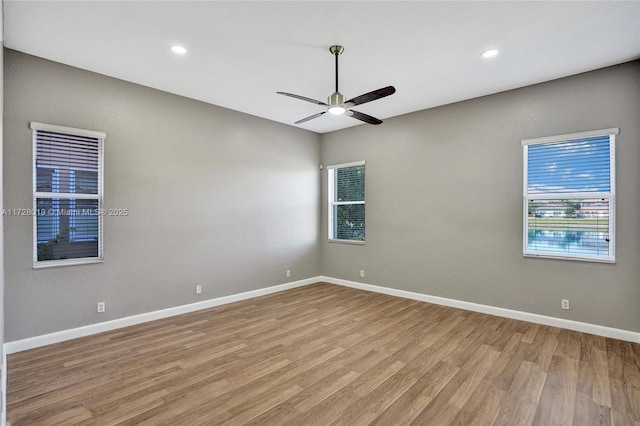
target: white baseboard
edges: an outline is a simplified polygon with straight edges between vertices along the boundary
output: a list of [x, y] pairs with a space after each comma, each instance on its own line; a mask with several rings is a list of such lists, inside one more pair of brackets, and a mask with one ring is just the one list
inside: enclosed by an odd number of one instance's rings
[[147, 322], [218, 306], [295, 288], [319, 282], [319, 276], [307, 279], [245, 292], [194, 303], [126, 317], [66, 330], [5, 343], [4, 348], [4, 354], [10, 354], [77, 338]]
[[640, 343], [640, 333], [626, 330], [570, 320], [503, 308], [429, 295], [357, 282], [321, 276], [320, 280], [329, 283], [389, 295], [431, 303], [441, 305], [508, 318], [587, 333], [636, 343]]
[[[636, 343], [640, 343], [640, 333], [636, 332], [548, 316], [469, 302], [357, 282], [323, 276], [319, 276], [293, 282], [189, 304], [136, 315], [20, 340], [4, 343], [3, 374], [2, 383], [4, 387], [6, 374], [6, 355], [55, 343], [169, 317], [261, 296], [316, 283], [324, 282], [379, 293], [446, 306], [503, 317], [583, 332], [592, 334]], [[3, 399], [5, 393], [3, 388]]]

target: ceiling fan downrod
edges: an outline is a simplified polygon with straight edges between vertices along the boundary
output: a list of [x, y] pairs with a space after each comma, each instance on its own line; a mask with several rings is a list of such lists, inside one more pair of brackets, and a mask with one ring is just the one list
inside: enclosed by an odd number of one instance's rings
[[344, 47], [340, 45], [332, 45], [329, 50], [335, 57], [335, 92], [339, 92], [338, 87], [338, 56], [342, 54], [344, 51]]
[[[331, 95], [329, 97], [327, 102], [330, 107], [328, 112], [332, 112], [336, 114], [339, 114], [345, 111], [345, 109], [340, 107], [345, 103], [345, 97], [339, 91], [339, 81], [338, 62], [338, 58], [344, 51], [344, 47], [340, 45], [334, 45], [329, 48], [331, 53], [335, 56], [335, 92]], [[335, 109], [331, 109], [332, 106]]]

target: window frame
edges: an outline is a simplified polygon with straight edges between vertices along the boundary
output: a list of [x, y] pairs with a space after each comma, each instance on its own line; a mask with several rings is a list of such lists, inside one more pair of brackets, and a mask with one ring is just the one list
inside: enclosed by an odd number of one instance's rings
[[[99, 263], [104, 263], [103, 244], [103, 219], [102, 210], [104, 198], [104, 142], [107, 134], [103, 132], [35, 122], [30, 122], [30, 128], [32, 132], [32, 181], [33, 203], [33, 269]], [[67, 259], [45, 260], [38, 260], [38, 231], [37, 227], [38, 213], [37, 199], [51, 199], [55, 205], [55, 199], [69, 199], [75, 206], [75, 200], [82, 199], [97, 200], [98, 208], [98, 256]], [[94, 138], [98, 140], [98, 175], [97, 194], [93, 194], [49, 192], [39, 192], [37, 186], [37, 155], [38, 131], [53, 132], [68, 135]], [[59, 174], [59, 169], [45, 166], [44, 168], [55, 169]], [[69, 168], [75, 170], [83, 170], [80, 168]]]
[[[328, 242], [360, 245], [364, 245], [366, 242], [366, 219], [365, 222], [365, 240], [353, 240], [333, 238], [335, 227], [334, 206], [345, 205], [353, 205], [357, 204], [366, 205], [366, 194], [364, 194], [364, 199], [361, 201], [348, 201], [336, 202], [334, 199], [335, 178], [334, 174], [337, 169], [360, 166], [365, 166], [365, 181], [366, 179], [366, 163], [364, 160], [358, 161], [327, 166], [328, 186], [328, 209], [327, 213], [328, 219]], [[366, 190], [366, 183], [365, 185], [365, 192]]]
[[[619, 132], [619, 128], [610, 128], [598, 130], [522, 140], [521, 143], [523, 150], [523, 256], [526, 257], [582, 261], [604, 263], [615, 263], [615, 247], [616, 243], [615, 224], [615, 209], [616, 190], [615, 167], [615, 142], [616, 136]], [[608, 217], [609, 256], [595, 256], [573, 253], [565, 255], [558, 253], [533, 251], [528, 248], [529, 219], [528, 221], [529, 201], [534, 200], [584, 200], [596, 198], [608, 199], [609, 208]], [[545, 144], [549, 145], [605, 136], [609, 138], [609, 164], [610, 190], [606, 192], [552, 192], [537, 194], [528, 194], [528, 146]]]

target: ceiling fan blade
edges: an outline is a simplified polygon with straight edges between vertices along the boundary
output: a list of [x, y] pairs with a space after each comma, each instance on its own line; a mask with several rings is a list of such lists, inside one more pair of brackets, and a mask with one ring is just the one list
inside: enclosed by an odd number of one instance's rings
[[305, 101], [313, 103], [319, 105], [326, 106], [327, 104], [321, 101], [320, 101], [310, 98], [294, 94], [283, 92], [277, 92], [275, 93], [291, 97]]
[[294, 124], [300, 124], [305, 122], [319, 117], [326, 113], [326, 111], [325, 111], [318, 113], [302, 119], [295, 122]]
[[372, 116], [352, 110], [348, 110], [348, 115], [356, 119], [360, 120], [369, 124], [377, 125], [383, 123], [383, 121], [376, 118]]
[[393, 86], [387, 86], [387, 87], [376, 90], [356, 97], [351, 99], [345, 102], [348, 104], [352, 103], [354, 106], [366, 103], [394, 94], [396, 90]]

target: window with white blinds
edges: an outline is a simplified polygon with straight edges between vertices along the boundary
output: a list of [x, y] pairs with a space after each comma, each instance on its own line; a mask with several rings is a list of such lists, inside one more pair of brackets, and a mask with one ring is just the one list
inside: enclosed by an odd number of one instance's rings
[[328, 167], [328, 237], [330, 241], [337, 241], [357, 243], [364, 243], [365, 239], [365, 161], [338, 165]]
[[615, 262], [615, 138], [618, 128], [544, 138], [523, 140], [524, 182], [524, 236], [523, 240], [524, 255], [542, 257], [609, 262]]
[[32, 122], [34, 155], [33, 169], [34, 237], [34, 266], [37, 267], [96, 262], [102, 261], [103, 195], [103, 144], [106, 134], [98, 132]]

